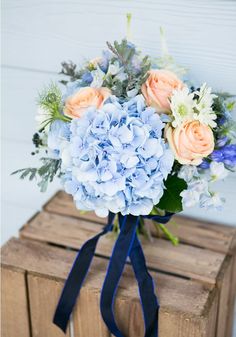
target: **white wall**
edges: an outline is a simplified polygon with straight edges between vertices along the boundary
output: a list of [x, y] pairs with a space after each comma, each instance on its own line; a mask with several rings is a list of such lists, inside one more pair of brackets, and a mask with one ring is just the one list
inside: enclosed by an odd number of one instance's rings
[[[18, 229], [49, 197], [59, 186], [58, 182], [52, 185], [46, 194], [41, 194], [34, 183], [23, 182], [9, 175], [13, 170], [30, 165], [36, 160], [29, 154], [32, 150], [31, 139], [34, 128], [35, 100], [38, 91], [52, 79], [56, 79], [61, 61], [70, 59], [78, 63], [85, 59], [97, 56], [108, 40], [121, 39], [125, 33], [125, 13], [132, 12], [133, 16], [132, 26], [134, 42], [152, 56], [158, 56], [160, 51], [159, 27], [162, 26], [165, 30], [170, 51], [178, 62], [190, 68], [192, 77], [196, 82], [206, 81], [217, 90], [225, 90], [236, 94], [236, 50], [235, 46], [236, 26], [236, 1], [222, 0], [178, 0], [131, 0], [90, 0], [84, 1], [40, 0], [3, 0], [2, 7], [3, 22], [2, 27], [2, 42], [3, 46], [2, 61], [2, 135], [2, 206], [3, 242], [12, 235], [16, 235]], [[234, 225], [236, 221], [235, 193], [236, 187], [236, 179], [232, 177], [218, 186], [228, 201], [223, 212], [206, 212], [196, 209], [187, 212], [192, 215]]]

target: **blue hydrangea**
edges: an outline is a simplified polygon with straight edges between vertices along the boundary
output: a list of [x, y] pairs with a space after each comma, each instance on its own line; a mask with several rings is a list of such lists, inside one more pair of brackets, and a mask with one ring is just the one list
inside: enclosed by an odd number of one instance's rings
[[143, 98], [140, 94], [128, 102], [121, 105], [113, 96], [99, 111], [90, 107], [80, 119], [73, 119], [70, 126], [70, 139], [67, 146], [60, 152], [64, 171], [63, 181], [66, 192], [72, 194], [78, 208], [84, 210], [94, 210], [98, 215], [106, 216], [109, 210], [116, 213], [139, 215], [149, 214], [153, 206], [158, 203], [163, 194], [164, 182], [171, 170], [174, 159], [171, 151], [163, 140], [162, 135], [164, 124], [153, 108], [146, 107]]
[[62, 154], [62, 150], [69, 145], [70, 135], [71, 134], [70, 127], [69, 123], [66, 123], [60, 120], [56, 120], [50, 125], [50, 129], [49, 129], [47, 141], [48, 149], [50, 151], [50, 155], [55, 158], [61, 158]]

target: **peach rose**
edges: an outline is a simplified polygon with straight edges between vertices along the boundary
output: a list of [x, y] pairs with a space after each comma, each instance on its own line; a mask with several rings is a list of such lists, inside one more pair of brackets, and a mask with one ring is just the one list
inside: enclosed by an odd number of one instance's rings
[[198, 165], [202, 162], [202, 158], [208, 156], [214, 149], [214, 138], [213, 133], [210, 127], [196, 120], [192, 121], [187, 121], [180, 126], [174, 129], [171, 125], [166, 126], [165, 134], [171, 148], [174, 153], [175, 157], [180, 164], [185, 164]]
[[71, 118], [76, 118], [81, 117], [85, 110], [90, 107], [93, 106], [97, 108], [101, 108], [104, 103], [105, 100], [111, 95], [111, 91], [107, 88], [103, 87], [99, 88], [84, 87], [74, 94], [66, 99], [65, 105], [64, 112], [65, 115]]
[[146, 81], [142, 86], [141, 90], [144, 97], [148, 106], [151, 106], [155, 108], [157, 112], [166, 112], [170, 110], [170, 104], [169, 100], [174, 90], [181, 89], [185, 86], [182, 81], [178, 79], [178, 78], [173, 72], [166, 70], [162, 69], [160, 70], [150, 70], [149, 75]]

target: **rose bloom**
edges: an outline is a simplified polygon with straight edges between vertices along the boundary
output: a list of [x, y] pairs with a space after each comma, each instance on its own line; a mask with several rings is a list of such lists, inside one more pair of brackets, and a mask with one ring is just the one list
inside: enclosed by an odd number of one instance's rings
[[187, 165], [199, 165], [202, 161], [202, 159], [212, 153], [214, 149], [214, 138], [213, 133], [210, 127], [198, 121], [194, 120], [195, 121], [188, 121], [184, 122], [180, 127], [174, 128], [170, 125], [166, 126], [165, 134], [171, 148], [174, 153], [175, 157], [180, 164]]
[[81, 117], [84, 112], [90, 107], [94, 107], [98, 108], [98, 109], [102, 107], [106, 99], [111, 95], [111, 91], [107, 88], [103, 87], [99, 88], [83, 87], [85, 88], [82, 88], [74, 94], [66, 99], [65, 103], [64, 114], [69, 117], [72, 118], [76, 118]]
[[151, 106], [155, 108], [157, 112], [165, 112], [170, 111], [170, 102], [169, 100], [174, 90], [182, 89], [184, 86], [183, 82], [172, 72], [167, 70], [162, 69], [158, 70], [150, 70], [149, 75], [146, 81], [142, 86], [141, 90], [144, 97], [148, 106]]

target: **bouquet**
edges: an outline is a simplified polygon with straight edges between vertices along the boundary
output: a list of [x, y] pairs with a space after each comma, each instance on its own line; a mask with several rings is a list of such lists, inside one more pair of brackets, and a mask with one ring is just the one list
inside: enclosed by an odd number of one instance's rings
[[159, 305], [154, 290], [152, 279], [147, 270], [137, 230], [145, 231], [144, 217], [157, 222], [174, 244], [177, 240], [167, 230], [164, 225], [172, 215], [197, 204], [204, 208], [221, 208], [223, 200], [212, 188], [214, 181], [225, 178], [236, 165], [235, 129], [231, 114], [234, 104], [231, 96], [225, 93], [216, 95], [206, 83], [195, 87], [183, 73], [183, 68], [176, 65], [170, 55], [165, 53], [164, 57], [152, 59], [148, 56], [143, 56], [134, 44], [125, 39], [120, 42], [107, 43], [107, 48], [101, 56], [85, 63], [79, 68], [71, 62], [61, 64], [63, 79], [59, 85], [53, 83], [40, 94], [38, 101], [39, 109], [36, 119], [38, 123], [38, 132], [32, 137], [36, 149], [34, 153], [43, 153], [41, 168], [28, 168], [16, 171], [23, 178], [27, 177], [31, 180], [36, 177], [40, 179], [38, 184], [43, 192], [55, 176], [59, 177], [66, 192], [72, 195], [77, 208], [84, 211], [95, 211], [98, 216], [104, 217], [108, 216], [108, 222], [103, 231], [85, 243], [81, 249], [70, 272], [55, 313], [54, 322], [64, 331], [92, 259], [99, 237], [115, 228], [114, 221], [118, 223], [118, 235], [109, 264], [101, 295], [101, 311], [103, 318], [109, 329], [115, 336], [124, 336], [116, 324], [113, 311], [113, 304], [117, 286], [128, 256], [138, 282], [146, 331], [145, 336], [158, 336], [158, 322], [157, 317]]

